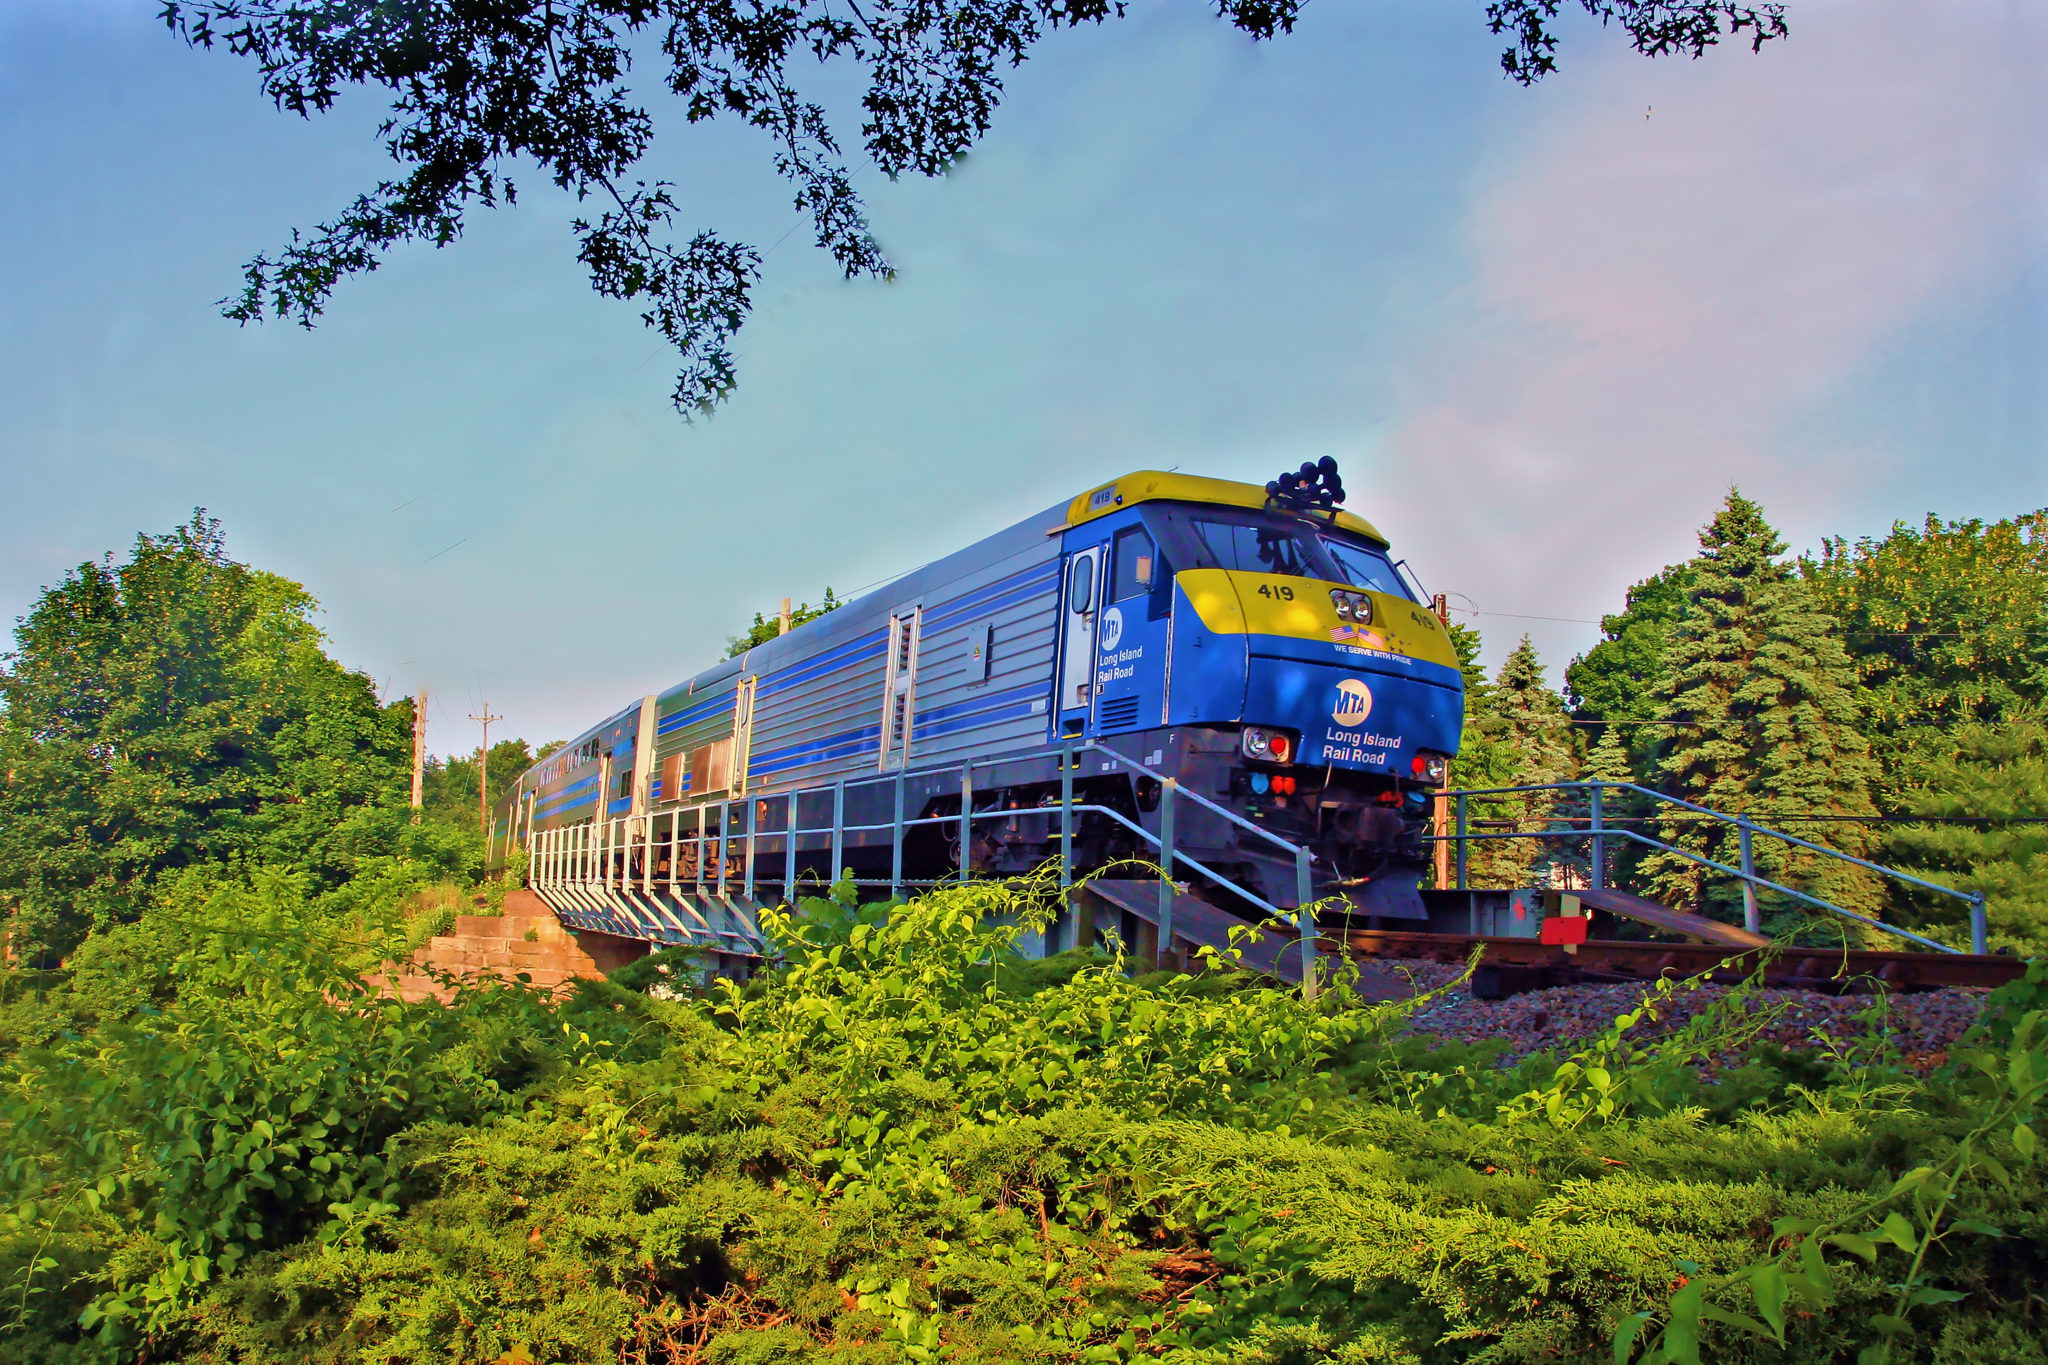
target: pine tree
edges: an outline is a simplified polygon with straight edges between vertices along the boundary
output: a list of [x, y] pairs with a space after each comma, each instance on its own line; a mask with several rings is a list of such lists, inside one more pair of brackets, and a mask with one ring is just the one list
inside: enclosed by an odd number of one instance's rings
[[[1482, 694], [1476, 716], [1468, 705], [1468, 729], [1476, 727], [1484, 743], [1491, 747], [1500, 770], [1492, 785], [1534, 785], [1571, 779], [1576, 768], [1575, 741], [1562, 698], [1546, 685], [1542, 663], [1526, 635]], [[1479, 885], [1506, 886], [1525, 884], [1533, 866], [1549, 865], [1539, 841], [1498, 839], [1474, 844], [1470, 858], [1472, 880]], [[1555, 796], [1537, 793], [1489, 804], [1483, 818], [1521, 832], [1546, 829], [1557, 809]]]
[[1621, 783], [1636, 783], [1638, 779], [1633, 767], [1629, 746], [1624, 742], [1621, 725], [1608, 725], [1603, 727], [1599, 737], [1589, 753], [1582, 774], [1584, 780]]
[[1502, 727], [1501, 734], [1511, 740], [1521, 757], [1520, 780], [1525, 785], [1570, 780], [1577, 764], [1573, 728], [1561, 696], [1548, 686], [1540, 659], [1527, 634], [1503, 664], [1494, 684], [1493, 710]]
[[[1832, 618], [1780, 559], [1786, 547], [1755, 504], [1732, 488], [1725, 505], [1701, 533], [1685, 613], [1670, 634], [1663, 719], [1670, 722], [1655, 761], [1660, 788], [1669, 794], [1729, 814], [1743, 814], [1768, 825], [1773, 815], [1871, 816], [1875, 772], [1860, 725], [1854, 672]], [[1846, 908], [1870, 914], [1882, 905], [1882, 889], [1862, 870], [1760, 836], [1754, 841], [1757, 869], [1766, 876]], [[1705, 911], [1734, 919], [1741, 887], [1673, 854], [1659, 853], [1643, 862], [1657, 894], [1697, 901]], [[1669, 818], [1661, 823], [1663, 840], [1733, 866], [1739, 857], [1734, 829]], [[1861, 855], [1866, 843], [1865, 826], [1801, 821], [1789, 831], [1844, 852]], [[1765, 894], [1779, 926], [1802, 917], [1797, 902]]]
[[1574, 659], [1564, 671], [1564, 690], [1574, 717], [1583, 722], [1599, 722], [1604, 728], [1618, 722], [1626, 723], [1620, 737], [1638, 779], [1651, 775], [1660, 737], [1658, 724], [1670, 675], [1666, 656], [1671, 631], [1687, 610], [1692, 568], [1688, 562], [1667, 567], [1629, 588], [1624, 612], [1601, 617], [1602, 641], [1586, 654]]
[[[1459, 751], [1450, 764], [1448, 784], [1454, 790], [1481, 790], [1512, 785], [1518, 780], [1516, 756], [1509, 745], [1491, 735], [1492, 685], [1478, 659], [1484, 644], [1479, 630], [1454, 622], [1448, 629], [1464, 675], [1464, 712]], [[1506, 819], [1511, 810], [1501, 799], [1473, 798], [1466, 802], [1466, 819], [1472, 832], [1479, 832], [1484, 822]], [[1502, 841], [1471, 842], [1466, 851], [1470, 884], [1487, 886], [1486, 871], [1491, 865], [1487, 860]], [[1451, 855], [1454, 869], [1459, 851], [1454, 844]]]
[[[2024, 716], [2004, 723], [1960, 726], [1949, 735], [1957, 754], [1933, 763], [1919, 774], [1919, 785], [1906, 791], [1903, 805], [1913, 814], [1938, 818], [1942, 823], [1895, 828], [1887, 841], [1887, 859], [1930, 881], [1986, 893], [1990, 946], [2032, 956], [2048, 953], [2048, 824], [2038, 823], [2048, 816], [2048, 724]], [[1967, 910], [1954, 900], [1931, 897], [1917, 897], [1904, 918], [1921, 931], [1960, 947], [1968, 944]]]
[[[1635, 772], [1629, 745], [1624, 741], [1622, 725], [1609, 724], [1601, 728], [1599, 738], [1587, 754], [1578, 774], [1580, 781], [1641, 784], [1641, 777]], [[1605, 842], [1605, 884], [1620, 885], [1627, 881], [1629, 871], [1640, 861], [1639, 846], [1630, 841], [1612, 838]], [[1602, 820], [1610, 826], [1640, 815], [1644, 799], [1629, 793], [1609, 790], [1602, 795]], [[1584, 885], [1591, 885], [1592, 851], [1591, 839], [1584, 839], [1563, 848], [1555, 859], [1560, 867], [1569, 867]], [[1575, 794], [1560, 803], [1558, 816], [1576, 830], [1588, 826], [1592, 810], [1590, 795]]]

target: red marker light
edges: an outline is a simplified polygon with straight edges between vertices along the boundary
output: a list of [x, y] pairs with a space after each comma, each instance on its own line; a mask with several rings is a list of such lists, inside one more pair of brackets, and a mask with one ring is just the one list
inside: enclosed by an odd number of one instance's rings
[[1284, 763], [1289, 761], [1291, 753], [1291, 745], [1287, 736], [1275, 734], [1271, 742], [1271, 753], [1275, 761]]

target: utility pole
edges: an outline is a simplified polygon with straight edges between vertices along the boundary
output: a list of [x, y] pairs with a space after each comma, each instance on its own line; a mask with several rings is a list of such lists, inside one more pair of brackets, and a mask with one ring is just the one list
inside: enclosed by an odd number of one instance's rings
[[411, 800], [411, 823], [418, 824], [422, 818], [424, 765], [426, 754], [426, 725], [428, 694], [426, 688], [420, 688], [414, 699]]
[[785, 596], [781, 601], [779, 616], [779, 629], [778, 634], [787, 634], [791, 627], [792, 619], [791, 598]]
[[469, 718], [482, 724], [482, 744], [479, 751], [479, 801], [481, 830], [488, 840], [491, 836], [487, 789], [487, 769], [488, 733], [490, 724], [504, 717], [491, 714], [486, 700], [482, 714], [471, 714]]

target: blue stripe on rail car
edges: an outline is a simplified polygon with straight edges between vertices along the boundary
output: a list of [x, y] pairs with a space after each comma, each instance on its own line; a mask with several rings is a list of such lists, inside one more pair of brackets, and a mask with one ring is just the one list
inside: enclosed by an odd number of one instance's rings
[[1023, 570], [956, 598], [938, 604], [927, 612], [922, 628], [926, 630], [942, 629], [970, 613], [991, 612], [1015, 605], [1055, 586], [1059, 576], [1059, 562], [1054, 560]]
[[657, 724], [657, 736], [664, 736], [676, 730], [715, 716], [721, 710], [730, 710], [733, 704], [732, 692], [727, 690], [665, 717]]
[[961, 702], [917, 714], [913, 721], [913, 741], [934, 734], [950, 733], [963, 727], [952, 723], [963, 718], [978, 724], [986, 713], [1007, 709], [1019, 703], [1027, 704], [1045, 695], [1046, 687], [1044, 683], [1031, 683], [1000, 692], [971, 698]]
[[880, 727], [873, 725], [759, 755], [749, 762], [749, 775], [765, 778], [777, 773], [825, 762], [857, 756], [864, 750], [872, 749], [879, 745]]
[[763, 677], [757, 685], [757, 699], [774, 695], [795, 686], [812, 681], [858, 663], [883, 656], [887, 649], [887, 633], [886, 629], [870, 632], [830, 651]]
[[594, 804], [596, 797], [595, 790], [587, 790], [580, 793], [566, 792], [553, 799], [547, 804], [538, 806], [533, 813], [533, 818], [538, 819], [549, 818], [587, 804]]
[[915, 739], [930, 740], [964, 731], [1042, 715], [1042, 711], [1033, 710], [1036, 698], [1024, 698], [998, 709], [949, 719], [917, 730]]

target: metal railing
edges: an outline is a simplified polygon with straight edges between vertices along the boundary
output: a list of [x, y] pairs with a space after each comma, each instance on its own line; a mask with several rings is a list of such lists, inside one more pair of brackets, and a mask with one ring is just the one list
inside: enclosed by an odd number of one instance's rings
[[[1457, 889], [1468, 889], [1468, 848], [1472, 842], [1509, 839], [1590, 840], [1589, 878], [1594, 889], [1605, 888], [1608, 840], [1617, 838], [1678, 856], [1712, 870], [1741, 880], [1746, 928], [1755, 933], [1761, 928], [1757, 892], [1761, 888], [1937, 951], [1954, 953], [1960, 950], [1830, 902], [1757, 873], [1753, 840], [1758, 833], [1916, 888], [1961, 901], [1969, 907], [1972, 953], [1987, 953], [1988, 924], [1984, 893], [1958, 890], [1806, 840], [1741, 816], [1731, 815], [1630, 783], [1590, 781], [1543, 784], [1447, 792], [1455, 811], [1455, 832], [1434, 837], [1432, 841], [1450, 840], [1455, 848]], [[1604, 795], [1610, 792], [1629, 793], [1706, 817], [1737, 830], [1739, 866], [1732, 866], [1606, 819]], [[1472, 833], [1469, 812], [1472, 799], [1533, 793], [1577, 793], [1585, 796], [1587, 812], [1583, 829]]]
[[[803, 888], [800, 854], [828, 853], [832, 875], [845, 869], [849, 837], [887, 832], [890, 877], [852, 879], [858, 887], [886, 888], [891, 896], [971, 875], [975, 823], [1036, 816], [1056, 819], [1061, 902], [1073, 887], [1076, 819], [1092, 813], [1125, 831], [1153, 854], [1161, 871], [1156, 916], [1160, 948], [1172, 953], [1176, 871], [1188, 870], [1268, 916], [1294, 922], [1305, 982], [1314, 982], [1317, 952], [1311, 852], [1141, 763], [1095, 742], [905, 768], [888, 773], [526, 832], [529, 884], [556, 908], [606, 932], [661, 942], [697, 944], [755, 956], [766, 950], [757, 919], [764, 887], [776, 887], [779, 900], [793, 903]], [[1591, 841], [1589, 878], [1596, 889], [1606, 885], [1608, 843], [1616, 839], [1672, 854], [1742, 882], [1746, 927], [1759, 929], [1759, 888], [1937, 951], [1956, 949], [1774, 880], [1756, 871], [1754, 837], [1759, 834], [1969, 905], [1973, 952], [1987, 951], [1984, 895], [1962, 892], [1762, 825], [1625, 782], [1571, 782], [1445, 792], [1455, 811], [1455, 832], [1432, 837], [1455, 848], [1457, 889], [1469, 889], [1469, 847], [1479, 841], [1518, 839]], [[1188, 802], [1270, 845], [1294, 867], [1296, 906], [1284, 909], [1176, 846], [1177, 811]], [[1738, 834], [1739, 866], [1730, 865], [1608, 819], [1607, 794], [1629, 794], [1732, 826]], [[1473, 801], [1540, 793], [1582, 795], [1587, 811], [1579, 828], [1474, 833], [1470, 816]], [[1058, 804], [975, 809], [977, 771], [1049, 757], [1058, 759]], [[1101, 761], [1096, 774], [1119, 768], [1159, 786], [1157, 833], [1109, 805], [1076, 799], [1075, 783], [1089, 757]], [[951, 827], [958, 840], [958, 870], [944, 878], [912, 878], [905, 875], [905, 841], [915, 829]], [[906, 812], [906, 786], [956, 774], [960, 799], [958, 813], [923, 816]], [[870, 794], [885, 789], [889, 819], [848, 823], [849, 793]], [[829, 797], [828, 823], [803, 825], [806, 802], [815, 810]]]
[[[853, 878], [854, 884], [900, 894], [971, 875], [974, 824], [1030, 816], [1056, 817], [1060, 894], [1064, 903], [1073, 884], [1075, 823], [1079, 815], [1100, 815], [1153, 851], [1159, 867], [1158, 936], [1163, 949], [1172, 952], [1176, 869], [1189, 869], [1269, 916], [1294, 922], [1302, 951], [1304, 981], [1314, 981], [1316, 946], [1310, 852], [1138, 762], [1092, 741], [935, 764], [764, 794], [758, 793], [526, 833], [529, 885], [558, 909], [603, 921], [589, 927], [655, 941], [702, 944], [745, 943], [740, 952], [764, 949], [756, 915], [764, 885], [778, 887], [780, 900], [793, 903], [801, 889], [800, 853], [829, 852], [828, 869], [843, 871], [849, 836], [888, 832], [889, 878]], [[1176, 847], [1176, 803], [1191, 803], [1271, 845], [1294, 864], [1297, 904], [1290, 913]], [[975, 809], [976, 771], [1048, 757], [1058, 760], [1058, 805]], [[1100, 773], [1118, 767], [1159, 784], [1159, 828], [1156, 835], [1112, 806], [1075, 799], [1075, 783], [1085, 757], [1101, 758]], [[905, 876], [905, 842], [914, 829], [952, 826], [959, 841], [959, 871], [938, 879]], [[959, 813], [912, 816], [905, 807], [906, 785], [958, 773]], [[886, 788], [889, 820], [847, 823], [848, 793], [870, 793]], [[830, 823], [805, 827], [799, 818], [807, 803], [815, 807], [830, 797]], [[763, 863], [779, 851], [781, 868]], [[779, 850], [763, 850], [763, 841], [779, 842]]]

